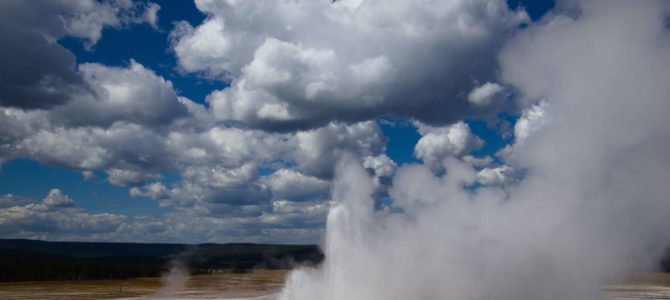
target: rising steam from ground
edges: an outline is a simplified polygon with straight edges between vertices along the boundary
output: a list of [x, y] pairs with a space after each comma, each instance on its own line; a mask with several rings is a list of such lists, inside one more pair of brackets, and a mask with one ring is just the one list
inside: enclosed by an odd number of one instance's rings
[[436, 176], [424, 165], [403, 166], [395, 175], [390, 193], [398, 212], [374, 211], [373, 204], [374, 183], [355, 158], [348, 157], [340, 163], [332, 196], [333, 206], [328, 217], [324, 264], [319, 269], [304, 269], [293, 272], [279, 298], [287, 300], [311, 299], [417, 299], [576, 300], [599, 299], [601, 283], [653, 267], [669, 240], [670, 206], [670, 45], [667, 27], [668, 2], [655, 1], [593, 1], [582, 3], [570, 1], [559, 5], [569, 13], [552, 15], [524, 30], [511, 40], [500, 56], [502, 81], [517, 89], [516, 100], [526, 105], [537, 118], [521, 121], [516, 143], [503, 151], [505, 162], [519, 172], [518, 180], [503, 186], [472, 187], [476, 179], [475, 168], [453, 156], [444, 160], [446, 175]]
[[170, 261], [169, 270], [161, 276], [161, 287], [148, 298], [157, 299], [175, 298], [179, 292], [182, 292], [186, 290], [186, 285], [190, 277], [188, 268], [183, 260], [183, 257], [177, 257]]

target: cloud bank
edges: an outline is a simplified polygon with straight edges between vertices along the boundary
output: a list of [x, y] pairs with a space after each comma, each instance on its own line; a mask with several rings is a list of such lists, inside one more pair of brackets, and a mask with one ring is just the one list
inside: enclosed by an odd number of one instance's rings
[[120, 28], [133, 24], [148, 23], [156, 28], [157, 12], [161, 7], [154, 3], [136, 3], [126, 0], [119, 0], [100, 2], [92, 0], [74, 1], [19, 1], [11, 0], [0, 3], [0, 35], [5, 43], [0, 49], [0, 61], [4, 67], [0, 75], [0, 105], [23, 108], [48, 108], [67, 102], [76, 94], [89, 92], [89, 88], [82, 77], [76, 70], [75, 55], [57, 43], [58, 39], [68, 36], [86, 39], [86, 46], [92, 48], [102, 36], [102, 30], [107, 27]]
[[360, 121], [384, 115], [412, 118], [431, 124], [449, 124], [457, 121], [469, 110], [468, 93], [477, 83], [492, 80], [497, 63], [495, 55], [507, 37], [520, 25], [529, 20], [524, 11], [510, 11], [504, 1], [430, 1], [417, 5], [412, 1], [298, 1], [218, 1], [198, 0], [195, 5], [209, 17], [196, 28], [184, 21], [172, 32], [173, 50], [183, 71], [196, 73], [230, 82], [230, 87], [211, 93], [207, 99], [217, 119], [239, 121], [264, 130], [286, 130], [319, 127], [331, 121]]

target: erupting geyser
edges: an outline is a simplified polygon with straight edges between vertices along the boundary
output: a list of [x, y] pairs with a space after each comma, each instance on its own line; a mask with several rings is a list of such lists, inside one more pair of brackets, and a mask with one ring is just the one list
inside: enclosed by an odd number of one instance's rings
[[572, 1], [563, 5], [568, 14], [556, 13], [522, 31], [506, 45], [499, 57], [502, 83], [517, 89], [514, 97], [528, 108], [515, 127], [516, 142], [498, 153], [504, 163], [516, 172], [515, 179], [502, 185], [484, 186], [475, 184], [476, 172], [472, 165], [454, 156], [443, 160], [445, 175], [435, 175], [425, 165], [405, 165], [395, 173], [389, 192], [395, 210], [373, 210], [373, 181], [355, 158], [345, 157], [339, 166], [332, 196], [332, 208], [328, 217], [324, 264], [319, 269], [303, 269], [293, 272], [279, 298], [284, 300], [403, 299], [589, 300], [602, 298], [600, 290], [602, 283], [653, 268], [670, 240], [670, 195], [668, 181], [670, 177], [670, 49], [667, 21], [668, 1], [592, 1], [577, 3]]

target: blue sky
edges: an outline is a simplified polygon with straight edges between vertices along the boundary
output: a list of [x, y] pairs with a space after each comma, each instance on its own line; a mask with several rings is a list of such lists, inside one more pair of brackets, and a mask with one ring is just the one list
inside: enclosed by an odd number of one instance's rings
[[[528, 279], [542, 272], [536, 295], [556, 294], [556, 287], [576, 286], [565, 299], [589, 299], [610, 278], [626, 278], [634, 266], [652, 266], [666, 253], [670, 212], [667, 187], [670, 167], [670, 109], [669, 1], [583, 0], [551, 1], [459, 0], [336, 0], [254, 0], [136, 1], [116, 0], [40, 1], [0, 0], [0, 167], [0, 237], [54, 240], [215, 243], [238, 242], [299, 243], [336, 243], [324, 249], [337, 267], [374, 280], [348, 292], [370, 295], [389, 278], [366, 275], [398, 272], [439, 274], [436, 278], [492, 279], [491, 284], [453, 286], [460, 295], [507, 295], [509, 299], [528, 298]], [[387, 295], [426, 294], [426, 282], [399, 278]], [[386, 259], [401, 257], [420, 263], [388, 264]], [[436, 284], [428, 294], [443, 295], [445, 286]], [[324, 276], [316, 276], [316, 284], [331, 284]], [[547, 262], [551, 268], [539, 270], [537, 262]]]
[[[200, 11], [191, 1], [136, 2], [131, 8], [111, 1], [94, 3], [116, 15], [117, 19], [101, 24], [79, 24], [76, 18], [59, 30], [43, 29], [75, 57], [76, 77], [84, 78], [86, 87], [98, 91], [91, 96], [80, 90], [57, 104], [1, 102], [8, 110], [2, 118], [20, 136], [19, 125], [39, 129], [2, 143], [8, 150], [1, 156], [0, 187], [4, 207], [41, 201], [54, 190], [74, 201], [76, 212], [94, 220], [110, 213], [120, 225], [126, 223], [146, 229], [150, 224], [202, 216], [213, 219], [235, 219], [241, 222], [216, 232], [177, 230], [164, 223], [159, 235], [139, 231], [131, 236], [117, 228], [108, 232], [78, 232], [65, 228], [35, 232], [17, 222], [0, 229], [7, 236], [54, 239], [76, 239], [178, 241], [272, 241], [276, 242], [317, 241], [323, 227], [324, 207], [337, 153], [343, 150], [355, 152], [379, 182], [389, 182], [388, 168], [420, 163], [431, 164], [436, 173], [442, 172], [439, 161], [446, 156], [456, 156], [465, 160], [490, 158], [490, 165], [475, 163], [478, 169], [494, 168], [502, 164], [496, 153], [515, 141], [511, 132], [520, 113], [511, 99], [512, 89], [497, 91], [481, 100], [495, 103], [483, 108], [466, 100], [464, 94], [496, 79], [495, 64], [489, 64], [509, 34], [533, 21], [514, 19], [523, 6], [534, 22], [553, 7], [553, 1], [507, 1], [512, 10], [502, 7], [498, 15], [483, 16], [482, 26], [491, 26], [489, 41], [471, 45], [475, 51], [457, 52], [438, 42], [434, 54], [454, 52], [453, 58], [481, 62], [482, 67], [437, 67], [395, 66], [392, 60], [413, 56], [411, 49], [372, 56], [361, 63], [347, 58], [340, 63], [351, 63], [350, 70], [363, 70], [357, 83], [337, 78], [338, 92], [323, 86], [333, 79], [319, 77], [326, 71], [308, 67], [331, 64], [328, 52], [309, 52], [308, 45], [332, 46], [328, 41], [321, 43], [306, 30], [286, 27], [289, 33], [278, 33], [271, 25], [261, 23], [265, 9], [258, 9], [258, 19], [243, 20], [250, 7], [240, 8], [240, 20], [235, 18], [236, 11], [203, 6]], [[312, 105], [311, 100], [295, 99], [295, 87], [276, 83], [253, 72], [263, 66], [267, 75], [284, 67], [295, 76], [315, 76], [306, 88], [325, 104]], [[155, 88], [127, 101], [141, 102], [158, 93], [167, 97], [150, 105], [127, 109], [114, 104], [117, 91], [108, 87], [121, 87], [130, 93], [146, 88]], [[211, 46], [204, 43], [214, 41], [204, 30], [217, 19], [240, 24], [227, 24], [241, 46], [227, 46], [225, 38]], [[392, 74], [393, 70], [409, 74], [457, 77], [455, 87], [442, 89], [452, 83], [432, 80], [408, 81]], [[7, 3], [6, 9], [16, 9], [20, 30], [44, 25], [21, 14], [34, 8]], [[259, 91], [230, 87], [244, 80], [250, 86], [265, 86], [262, 91], [280, 100], [263, 104], [264, 97], [241, 102]], [[256, 226], [254, 221], [280, 213], [279, 204], [291, 207], [281, 224]], [[96, 11], [78, 11], [73, 7], [59, 7], [52, 13], [72, 11], [67, 15], [91, 14]], [[218, 59], [209, 47], [231, 47], [225, 59]], [[110, 104], [95, 111], [100, 95], [107, 91]], [[278, 41], [248, 48], [244, 45], [269, 37]], [[444, 44], [468, 40], [464, 35], [445, 36]], [[332, 44], [338, 61], [348, 45]], [[305, 64], [297, 67], [279, 64], [272, 69], [276, 59]], [[376, 42], [389, 46], [405, 43], [384, 37]], [[158, 4], [157, 21], [147, 14], [152, 3]], [[283, 51], [298, 51], [295, 57], [272, 57]], [[248, 114], [246, 105], [261, 105], [255, 116]], [[320, 213], [301, 217], [300, 213], [307, 206]], [[352, 52], [373, 53], [359, 44]], [[291, 26], [306, 26], [306, 15]], [[206, 149], [215, 145], [224, 151], [217, 154]], [[415, 94], [417, 106], [403, 99]], [[332, 40], [348, 40], [346, 36], [333, 35]], [[248, 56], [255, 51], [258, 60], [250, 62]], [[377, 193], [387, 198], [383, 183]], [[181, 96], [191, 104], [175, 104]], [[139, 75], [138, 79], [126, 77], [129, 71]], [[13, 114], [20, 110], [28, 113], [17, 118]], [[173, 150], [187, 156], [170, 157]], [[210, 185], [207, 181], [221, 180], [220, 185]], [[199, 109], [214, 117], [198, 115]], [[146, 78], [135, 87], [123, 88]], [[101, 152], [88, 156], [93, 147]], [[338, 101], [347, 102], [342, 107], [334, 104]], [[75, 31], [77, 24], [87, 30]], [[101, 133], [90, 140], [85, 136]], [[196, 49], [203, 43], [205, 52]], [[324, 61], [310, 61], [324, 56]], [[63, 103], [80, 103], [69, 107]], [[257, 117], [268, 113], [270, 118]]]

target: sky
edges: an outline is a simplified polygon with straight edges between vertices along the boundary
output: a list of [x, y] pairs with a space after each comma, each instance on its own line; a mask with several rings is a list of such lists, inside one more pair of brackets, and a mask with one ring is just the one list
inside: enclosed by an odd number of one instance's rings
[[529, 99], [502, 78], [500, 54], [514, 36], [555, 20], [552, 15], [571, 10], [554, 7], [553, 1], [456, 0], [431, 2], [355, 0], [329, 1], [130, 1], [126, 0], [30, 1], [11, 0], [0, 3], [0, 60], [4, 69], [0, 75], [0, 235], [4, 237], [60, 240], [168, 242], [238, 242], [317, 243], [322, 239], [335, 166], [344, 154], [353, 155], [374, 179], [376, 210], [398, 210], [388, 190], [398, 167], [422, 163], [436, 174], [445, 174], [444, 159], [454, 157], [476, 168], [477, 179], [469, 188], [510, 184], [524, 175], [505, 162], [505, 152], [539, 126], [544, 107], [540, 96]]

